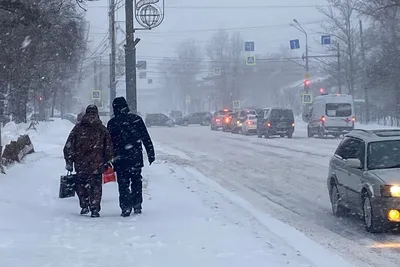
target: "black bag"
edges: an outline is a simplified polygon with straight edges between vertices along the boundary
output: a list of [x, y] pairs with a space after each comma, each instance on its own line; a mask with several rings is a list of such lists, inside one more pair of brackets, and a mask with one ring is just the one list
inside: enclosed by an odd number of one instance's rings
[[61, 176], [60, 181], [59, 198], [64, 199], [62, 198], [67, 198], [74, 197], [75, 195], [75, 189], [76, 179], [76, 175], [74, 175], [70, 172], [68, 172], [67, 175], [65, 175]]

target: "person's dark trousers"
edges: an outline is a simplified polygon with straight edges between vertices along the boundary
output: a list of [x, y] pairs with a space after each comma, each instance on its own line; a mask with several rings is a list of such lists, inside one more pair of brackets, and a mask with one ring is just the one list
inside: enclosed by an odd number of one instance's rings
[[89, 208], [93, 212], [100, 212], [101, 208], [102, 190], [102, 175], [94, 175], [78, 174], [76, 184], [76, 192], [79, 199], [79, 203], [81, 208]]
[[120, 207], [123, 213], [130, 213], [133, 209], [137, 212], [141, 212], [143, 199], [142, 194], [142, 177], [141, 173], [142, 169], [124, 165], [121, 165], [116, 168], [118, 186], [119, 190], [119, 201]]

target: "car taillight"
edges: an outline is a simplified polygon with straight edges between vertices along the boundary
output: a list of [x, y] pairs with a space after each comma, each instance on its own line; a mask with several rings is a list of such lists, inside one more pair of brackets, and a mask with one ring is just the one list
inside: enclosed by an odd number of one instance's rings
[[356, 119], [353, 115], [352, 120], [354, 123], [356, 120]]
[[267, 127], [271, 127], [271, 123], [269, 122], [265, 125], [267, 125]]
[[220, 118], [216, 118], [215, 120], [216, 122], [220, 122]]
[[247, 121], [247, 124], [251, 125], [255, 123], [252, 121]]
[[321, 119], [322, 122], [325, 122], [326, 120], [325, 116], [322, 116]]
[[225, 117], [225, 122], [228, 123], [230, 122], [230, 118], [228, 116], [226, 119]]

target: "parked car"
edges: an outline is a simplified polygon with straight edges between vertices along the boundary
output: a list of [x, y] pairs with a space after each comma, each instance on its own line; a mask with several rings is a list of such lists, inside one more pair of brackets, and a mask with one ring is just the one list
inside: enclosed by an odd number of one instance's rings
[[183, 117], [181, 123], [184, 126], [186, 126], [194, 124], [198, 124], [204, 126], [209, 126], [211, 123], [212, 114], [209, 112], [196, 112], [194, 113], [188, 114]]
[[224, 117], [233, 112], [232, 111], [232, 110], [227, 109], [223, 109], [223, 110], [218, 111], [214, 113], [212, 119], [211, 118], [210, 129], [213, 130], [218, 130], [218, 129], [223, 127]]
[[178, 110], [173, 110], [169, 112], [169, 116], [175, 123], [182, 119], [183, 115], [183, 112]]
[[337, 216], [343, 216], [352, 213], [360, 214], [363, 217], [365, 226], [367, 231], [376, 233], [385, 231], [400, 226], [400, 178], [399, 174], [400, 170], [400, 130], [353, 130], [343, 138], [330, 161], [327, 184], [333, 213]]
[[308, 120], [307, 132], [309, 139], [315, 135], [322, 137], [327, 137], [328, 135], [332, 135], [337, 138], [338, 137], [349, 132], [354, 129], [355, 117], [353, 98], [351, 95], [330, 94], [328, 95], [323, 95], [315, 97], [310, 111], [306, 116], [307, 122]]
[[166, 115], [161, 113], [152, 113], [148, 114], [147, 114], [145, 118], [145, 123], [147, 127], [158, 126], [164, 126], [173, 127], [174, 125], [174, 124], [173, 120]]
[[257, 116], [255, 115], [247, 115], [243, 121], [242, 126], [241, 133], [245, 135], [254, 134], [258, 133], [257, 132]]
[[276, 135], [283, 137], [287, 136], [288, 138], [292, 138], [294, 131], [295, 126], [294, 119], [293, 111], [291, 109], [281, 108], [272, 108], [270, 109], [265, 109], [263, 116], [258, 116], [257, 121], [257, 133], [259, 138], [263, 137], [268, 138], [271, 136]]

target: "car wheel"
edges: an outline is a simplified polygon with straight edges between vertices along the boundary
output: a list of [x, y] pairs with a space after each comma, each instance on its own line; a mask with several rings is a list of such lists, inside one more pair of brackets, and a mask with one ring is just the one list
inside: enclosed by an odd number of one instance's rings
[[381, 233], [385, 231], [385, 227], [383, 221], [379, 218], [377, 218], [374, 214], [373, 206], [372, 205], [371, 198], [369, 194], [365, 192], [363, 195], [363, 217], [365, 226], [367, 231], [373, 233]]
[[286, 136], [284, 134], [280, 134], [280, 137], [283, 138]]
[[259, 132], [257, 132], [257, 134], [258, 138], [262, 138], [262, 134]]
[[293, 135], [293, 133], [291, 132], [289, 133], [287, 133], [288, 138], [292, 139]]
[[330, 196], [332, 211], [335, 216], [342, 217], [346, 215], [347, 215], [347, 210], [342, 204], [342, 199], [340, 195], [339, 191], [336, 184], [333, 184], [331, 190], [331, 194]]
[[204, 121], [202, 125], [205, 126], [210, 126], [210, 122], [206, 120], [207, 121]]
[[270, 138], [270, 135], [268, 131], [266, 133], [265, 131], [264, 137], [268, 139]]

